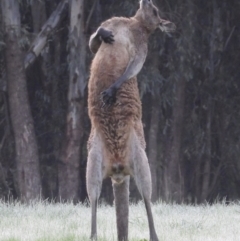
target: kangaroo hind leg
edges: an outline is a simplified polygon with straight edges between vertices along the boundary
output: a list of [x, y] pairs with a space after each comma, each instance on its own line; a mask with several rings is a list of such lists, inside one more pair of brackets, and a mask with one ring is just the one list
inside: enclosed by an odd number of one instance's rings
[[127, 241], [128, 239], [128, 225], [129, 205], [129, 185], [130, 177], [126, 176], [123, 181], [122, 183], [117, 183], [112, 180], [113, 186], [114, 196], [114, 200], [116, 212], [117, 228], [118, 237], [118, 241]]
[[87, 177], [86, 175], [87, 188], [88, 196], [90, 201], [91, 207], [91, 237], [89, 237], [93, 240], [97, 240], [97, 207], [98, 201], [101, 191], [103, 177], [102, 170], [102, 166], [103, 158], [101, 150], [101, 147], [99, 146], [95, 143], [95, 145], [94, 146], [90, 148], [88, 155], [87, 168]]
[[148, 221], [150, 234], [150, 241], [159, 241], [155, 229], [152, 212], [151, 207], [151, 195], [152, 191], [151, 176], [148, 160], [145, 152], [139, 143], [139, 146], [135, 148], [134, 155], [134, 161], [133, 159], [134, 167], [134, 178], [139, 191], [144, 201], [145, 206], [147, 214]]

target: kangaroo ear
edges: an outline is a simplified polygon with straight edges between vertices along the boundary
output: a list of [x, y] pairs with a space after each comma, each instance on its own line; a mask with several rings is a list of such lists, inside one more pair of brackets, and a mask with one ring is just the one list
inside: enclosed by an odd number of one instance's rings
[[176, 25], [173, 23], [167, 20], [162, 20], [159, 26], [160, 29], [164, 32], [172, 32], [176, 30]]

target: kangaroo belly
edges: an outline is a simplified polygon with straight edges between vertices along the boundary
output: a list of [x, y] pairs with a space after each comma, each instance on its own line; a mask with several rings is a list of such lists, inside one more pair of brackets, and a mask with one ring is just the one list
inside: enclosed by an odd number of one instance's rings
[[136, 121], [140, 120], [142, 114], [141, 105], [137, 83], [136, 77], [132, 79], [123, 84], [121, 88], [117, 91], [117, 100], [112, 106], [108, 108], [103, 106], [103, 102], [101, 100], [101, 91], [97, 87], [95, 90], [89, 91], [88, 108], [89, 106], [89, 115], [93, 126], [98, 126], [104, 136], [105, 141], [108, 143], [108, 148], [112, 150], [117, 150], [121, 151], [124, 149], [127, 142], [130, 129], [134, 127]]
[[[131, 174], [131, 169], [129, 159], [131, 152], [129, 143], [131, 140], [131, 133], [134, 131], [138, 132], [137, 123], [141, 123], [141, 103], [140, 101], [136, 78], [133, 78], [124, 84], [119, 90], [117, 94], [117, 100], [115, 104], [108, 108], [102, 107], [102, 103], [98, 94], [89, 94], [89, 114], [92, 125], [101, 136], [103, 148], [105, 177], [109, 176], [116, 182], [121, 183], [125, 176]], [[143, 131], [139, 134], [143, 136]]]

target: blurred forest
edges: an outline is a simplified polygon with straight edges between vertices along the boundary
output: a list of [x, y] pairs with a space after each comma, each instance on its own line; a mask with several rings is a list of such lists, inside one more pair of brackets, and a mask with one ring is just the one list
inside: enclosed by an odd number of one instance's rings
[[[87, 83], [89, 75], [89, 66], [93, 57], [88, 48], [89, 37], [103, 21], [114, 16], [133, 16], [138, 8], [138, 0], [79, 0], [75, 1], [61, 0], [1, 0], [0, 33], [0, 198], [18, 198], [22, 200], [29, 200], [40, 197], [56, 201], [63, 200], [83, 201], [87, 198], [85, 180], [85, 173], [87, 156], [86, 145], [90, 129], [90, 124], [87, 112]], [[143, 104], [143, 121], [153, 185], [153, 202], [159, 199], [170, 202], [200, 203], [206, 201], [212, 202], [217, 199], [235, 200], [240, 198], [240, 64], [240, 0], [154, 0], [155, 4], [159, 7], [161, 17], [176, 23], [177, 29], [176, 33], [167, 34], [157, 30], [149, 41], [149, 53], [143, 68], [138, 77], [139, 86]], [[102, 197], [106, 202], [112, 203], [113, 197], [110, 179], [103, 184]], [[139, 195], [132, 181], [130, 199], [134, 201], [139, 199]]]

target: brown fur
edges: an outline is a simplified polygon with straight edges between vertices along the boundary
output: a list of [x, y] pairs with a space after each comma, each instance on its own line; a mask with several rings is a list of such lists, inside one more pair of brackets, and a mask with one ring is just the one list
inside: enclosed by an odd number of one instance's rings
[[[150, 232], [150, 239], [154, 241], [158, 240], [154, 227], [150, 205], [151, 189], [151, 179], [149, 167], [145, 151], [145, 144], [144, 135], [141, 118], [142, 118], [142, 110], [136, 76], [144, 63], [147, 52], [147, 43], [149, 35], [158, 27], [162, 20], [158, 16], [152, 17], [152, 13], [147, 13], [144, 4], [150, 4], [148, 0], [142, 0], [140, 4], [140, 8], [134, 17], [130, 18], [113, 18], [103, 23], [102, 27], [112, 31], [115, 40], [113, 44], [102, 43], [96, 47], [93, 38], [90, 41], [90, 46], [94, 47], [97, 51], [91, 66], [91, 73], [88, 88], [89, 93], [88, 102], [89, 114], [91, 121], [92, 127], [88, 145], [87, 188], [92, 207], [92, 232], [91, 237], [96, 239], [96, 210], [97, 200], [100, 194], [102, 179], [107, 177], [111, 177], [113, 181], [117, 218], [119, 240], [127, 240], [127, 235], [128, 203], [128, 195], [129, 175], [134, 176], [139, 190], [144, 200], [148, 216]], [[124, 82], [118, 90], [115, 103], [109, 107], [103, 106], [101, 99], [101, 93], [114, 83], [124, 72], [127, 68], [131, 59], [135, 59], [135, 65], [131, 68], [135, 71], [133, 77]], [[123, 218], [120, 210], [126, 208]], [[157, 8], [152, 5], [149, 11]]]
[[[136, 77], [133, 77], [122, 85], [117, 94], [117, 102], [109, 108], [102, 108], [101, 95], [102, 92], [115, 82], [118, 77], [122, 75], [128, 64], [131, 57], [135, 55], [138, 48], [142, 48], [143, 52], [147, 52], [147, 45], [148, 37], [151, 31], [138, 20], [136, 16], [132, 18], [113, 18], [105, 22], [102, 26], [107, 26], [113, 33], [115, 40], [114, 45], [102, 44], [99, 49], [91, 65], [91, 74], [89, 82], [89, 96], [88, 100], [89, 114], [93, 129], [97, 129], [103, 137], [103, 141], [105, 144], [105, 154], [107, 155], [106, 162], [108, 159], [107, 168], [108, 170], [106, 174], [111, 177], [111, 167], [112, 165], [120, 162], [124, 167], [126, 165], [125, 174], [130, 174], [126, 161], [128, 141], [131, 130], [134, 130], [138, 135], [144, 149], [145, 145], [141, 121], [142, 111]], [[90, 137], [89, 148], [91, 145], [91, 139]]]
[[[92, 63], [91, 70], [91, 76], [89, 82], [89, 100], [88, 98], [89, 115], [91, 120], [92, 128], [97, 130], [102, 135], [104, 144], [106, 159], [106, 175], [111, 177], [112, 171], [112, 164], [120, 163], [125, 167], [123, 172], [127, 175], [131, 174], [128, 165], [126, 158], [129, 151], [127, 147], [128, 145], [129, 136], [132, 130], [136, 131], [141, 141], [143, 148], [145, 148], [145, 143], [141, 123], [142, 111], [136, 77], [133, 78], [124, 83], [117, 94], [117, 102], [112, 106], [108, 108], [102, 108], [102, 102], [100, 101], [101, 93], [113, 83], [123, 73], [126, 68], [130, 58], [129, 54], [126, 50], [124, 36], [119, 36], [122, 41], [118, 41], [118, 35], [116, 32], [115, 37], [115, 42], [113, 46], [102, 44], [95, 57]], [[110, 20], [113, 27], [120, 28], [122, 24], [126, 33], [129, 28], [134, 28], [135, 35], [139, 35], [139, 40], [147, 44], [147, 34], [142, 30], [142, 26], [134, 18], [130, 19], [124, 18], [114, 18]], [[89, 142], [89, 148], [91, 145], [91, 138]]]

